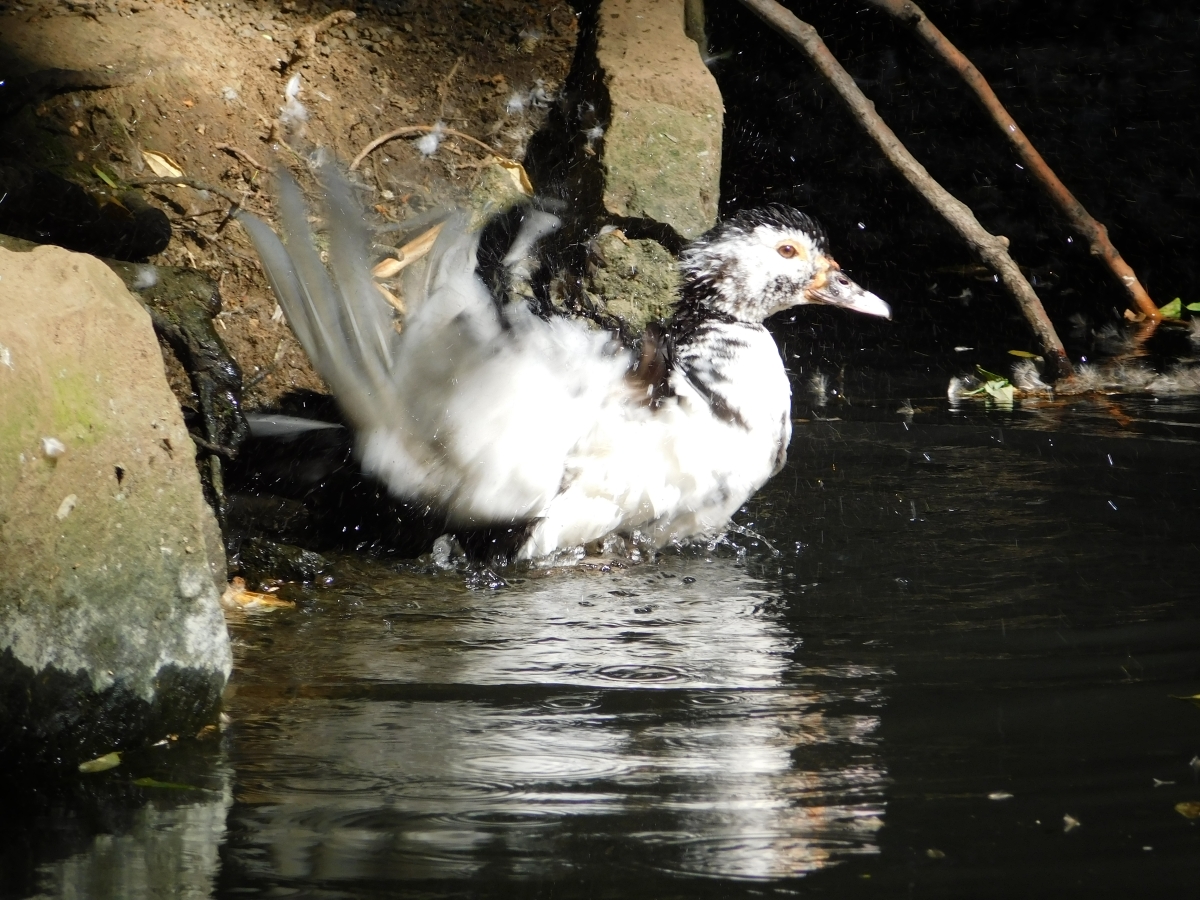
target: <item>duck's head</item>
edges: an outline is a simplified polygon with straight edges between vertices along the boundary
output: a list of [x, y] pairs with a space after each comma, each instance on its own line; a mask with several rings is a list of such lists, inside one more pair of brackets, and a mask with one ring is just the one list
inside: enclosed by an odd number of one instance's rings
[[856, 284], [844, 274], [828, 252], [827, 237], [819, 224], [803, 213], [786, 206], [772, 205], [742, 212], [715, 227], [686, 248], [680, 258], [685, 294], [740, 321], [759, 322], [779, 311], [802, 304], [825, 304], [890, 319], [891, 308], [880, 298]]

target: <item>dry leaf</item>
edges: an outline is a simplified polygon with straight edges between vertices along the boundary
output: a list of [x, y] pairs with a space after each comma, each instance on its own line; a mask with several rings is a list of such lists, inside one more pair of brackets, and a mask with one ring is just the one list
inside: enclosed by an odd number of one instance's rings
[[245, 580], [240, 577], [234, 577], [230, 582], [220, 600], [222, 606], [227, 609], [231, 609], [255, 611], [263, 611], [284, 608], [295, 608], [295, 602], [275, 597], [269, 594], [248, 591], [245, 587]]
[[1175, 810], [1188, 819], [1195, 819], [1200, 818], [1200, 802], [1196, 801], [1185, 801], [1175, 805]]
[[438, 235], [442, 228], [444, 223], [439, 223], [400, 248], [400, 257], [401, 269], [421, 258], [430, 252]]
[[150, 169], [158, 176], [163, 178], [184, 177], [184, 170], [173, 160], [164, 154], [148, 150], [141, 150], [142, 155]]
[[496, 161], [507, 173], [518, 190], [526, 196], [533, 196], [534, 190], [531, 182], [523, 166], [519, 163], [513, 160], [505, 158], [500, 158]]

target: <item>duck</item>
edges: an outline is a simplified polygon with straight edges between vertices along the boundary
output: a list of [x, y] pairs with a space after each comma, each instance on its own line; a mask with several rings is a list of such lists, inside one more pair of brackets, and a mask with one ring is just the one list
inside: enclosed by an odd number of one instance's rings
[[[792, 433], [790, 381], [765, 319], [796, 306], [823, 305], [890, 319], [889, 305], [851, 280], [831, 257], [824, 229], [805, 213], [778, 203], [737, 213], [686, 246], [678, 259], [682, 282], [673, 315], [647, 329], [634, 347], [580, 317], [536, 314], [526, 298], [507, 292], [480, 271], [480, 231], [466, 210], [447, 213], [427, 257], [403, 271], [403, 322], [371, 279], [369, 231], [351, 187], [331, 161], [318, 165], [329, 268], [323, 264], [309, 222], [309, 209], [296, 182], [285, 172], [278, 173], [277, 217], [283, 239], [250, 212], [239, 211], [287, 321], [353, 429], [358, 463], [397, 499], [442, 512], [451, 534], [506, 534], [504, 562], [562, 559], [614, 538], [652, 549], [720, 536], [744, 503], [783, 467]], [[559, 223], [553, 212], [526, 209], [500, 268], [527, 272], [533, 246]]]

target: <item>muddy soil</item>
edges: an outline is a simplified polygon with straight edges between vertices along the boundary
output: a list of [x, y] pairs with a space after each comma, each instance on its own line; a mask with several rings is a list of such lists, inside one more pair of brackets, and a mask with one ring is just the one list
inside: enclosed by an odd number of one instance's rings
[[[569, 70], [578, 27], [570, 4], [548, 0], [490, 0], [481, 3], [404, 0], [346, 7], [323, 3], [228, 0], [87, 0], [0, 2], [0, 78], [19, 81], [26, 96], [0, 113], [0, 157], [18, 158], [53, 170], [99, 192], [155, 176], [156, 153], [168, 158], [191, 180], [220, 189], [260, 216], [271, 219], [270, 167], [299, 162], [279, 137], [278, 122], [288, 80], [298, 73], [308, 118], [305, 137], [348, 162], [372, 139], [399, 126], [437, 124], [471, 135], [507, 157], [519, 160]], [[231, 205], [220, 194], [174, 185], [153, 185], [142, 190], [172, 218], [173, 240], [151, 263], [199, 267], [219, 283], [224, 303], [217, 325], [245, 375], [247, 407], [266, 406], [291, 389], [322, 387], [279, 312], [245, 232], [227, 216]], [[423, 155], [415, 140], [397, 139], [375, 150], [360, 168], [374, 214], [392, 222], [465, 196], [491, 157], [472, 143], [447, 136], [431, 156]], [[167, 358], [172, 385], [185, 404], [194, 405], [190, 386], [177, 362]], [[66, 79], [52, 70], [74, 70]]]

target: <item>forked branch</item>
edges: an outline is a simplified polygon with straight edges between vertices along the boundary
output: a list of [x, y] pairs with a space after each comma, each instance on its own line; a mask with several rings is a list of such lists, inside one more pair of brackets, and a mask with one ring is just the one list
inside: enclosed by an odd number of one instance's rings
[[912, 155], [877, 113], [872, 102], [860, 91], [853, 79], [834, 57], [813, 27], [799, 19], [774, 0], [740, 0], [743, 4], [804, 52], [811, 63], [841, 97], [852, 113], [898, 170], [959, 233], [997, 274], [1009, 293], [1014, 297], [1035, 334], [1047, 363], [1048, 375], [1053, 378], [1072, 376], [1073, 370], [1064, 348], [1037, 295], [1007, 251], [1008, 239], [988, 233], [978, 221], [970, 209], [940, 185]]
[[883, 10], [912, 28], [934, 54], [939, 56], [957, 72], [975, 93], [979, 101], [1013, 146], [1028, 170], [1032, 172], [1052, 199], [1067, 217], [1073, 228], [1089, 242], [1091, 254], [1104, 262], [1126, 291], [1135, 307], [1151, 321], [1160, 320], [1161, 314], [1132, 269], [1124, 260], [1109, 239], [1106, 227], [1091, 216], [1085, 208], [1056, 175], [1003, 105], [981, 73], [962, 52], [958, 50], [928, 18], [918, 5], [908, 0], [866, 0], [872, 5]]

